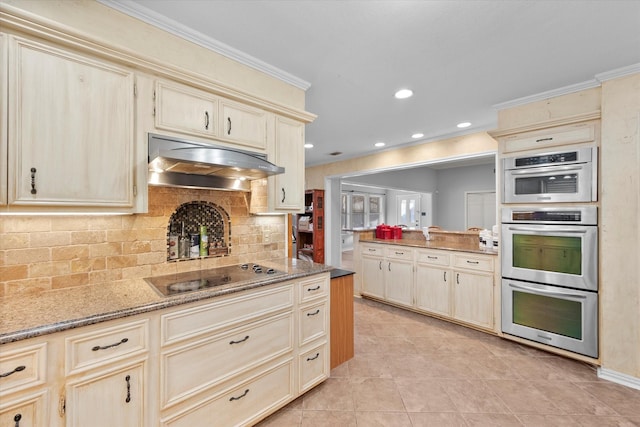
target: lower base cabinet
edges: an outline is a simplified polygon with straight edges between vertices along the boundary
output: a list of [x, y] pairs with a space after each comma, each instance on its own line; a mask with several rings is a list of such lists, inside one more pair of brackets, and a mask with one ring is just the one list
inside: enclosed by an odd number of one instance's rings
[[253, 425], [329, 377], [329, 272], [304, 278], [134, 316], [38, 337], [0, 346], [0, 426], [39, 427], [138, 427], [155, 426], [224, 427]]

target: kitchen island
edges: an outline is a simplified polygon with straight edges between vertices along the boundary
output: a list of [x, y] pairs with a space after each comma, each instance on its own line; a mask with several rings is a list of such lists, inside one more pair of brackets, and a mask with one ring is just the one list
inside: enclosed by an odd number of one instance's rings
[[329, 374], [330, 267], [294, 259], [263, 261], [262, 265], [279, 270], [279, 276], [258, 275], [254, 279], [163, 297], [143, 279], [130, 280], [44, 292], [29, 297], [3, 298], [0, 316], [0, 372], [3, 377], [0, 383], [0, 420], [20, 419], [25, 425], [70, 426], [156, 425], [167, 426], [218, 425], [252, 425], [325, 380]]

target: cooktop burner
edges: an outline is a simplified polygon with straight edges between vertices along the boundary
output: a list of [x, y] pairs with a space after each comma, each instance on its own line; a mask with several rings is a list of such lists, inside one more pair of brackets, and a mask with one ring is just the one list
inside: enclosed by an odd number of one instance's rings
[[147, 278], [143, 279], [150, 284], [163, 296], [168, 296], [226, 285], [236, 283], [271, 277], [279, 276], [286, 273], [272, 268], [250, 263], [198, 271], [172, 274], [161, 276]]

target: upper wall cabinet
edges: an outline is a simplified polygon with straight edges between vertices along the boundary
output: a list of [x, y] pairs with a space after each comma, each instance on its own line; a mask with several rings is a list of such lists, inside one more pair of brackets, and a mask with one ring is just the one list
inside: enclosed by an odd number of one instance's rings
[[8, 204], [13, 206], [102, 207], [132, 212], [135, 200], [135, 141], [134, 132], [135, 80], [132, 71], [95, 58], [50, 45], [13, 36], [8, 36], [8, 183]]
[[271, 177], [270, 193], [274, 210], [278, 211], [299, 212], [304, 209], [304, 197], [305, 193], [304, 182], [304, 124], [281, 116], [275, 116], [275, 142], [270, 159], [272, 163], [285, 168], [285, 173]]
[[157, 80], [155, 90], [155, 128], [209, 138], [217, 136], [218, 110], [218, 98], [206, 92], [183, 85]]
[[230, 142], [260, 150], [265, 150], [267, 146], [267, 116], [266, 111], [221, 98], [220, 105], [220, 120], [221, 138], [230, 140]]
[[586, 143], [596, 143], [599, 139], [599, 121], [592, 121], [552, 127], [543, 129], [520, 133], [499, 138], [503, 145], [503, 153], [517, 152], [521, 151], [538, 150], [575, 144]]
[[226, 143], [263, 152], [267, 149], [267, 113], [263, 110], [226, 99], [203, 90], [173, 82], [158, 80], [155, 86], [155, 127], [158, 129], [217, 140], [216, 142]]

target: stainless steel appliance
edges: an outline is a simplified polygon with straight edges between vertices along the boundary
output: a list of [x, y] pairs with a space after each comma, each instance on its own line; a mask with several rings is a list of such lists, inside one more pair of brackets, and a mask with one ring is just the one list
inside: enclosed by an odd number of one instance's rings
[[597, 206], [570, 207], [536, 207], [502, 208], [502, 277], [587, 290], [598, 291], [598, 273]]
[[598, 357], [598, 259], [597, 206], [563, 207], [538, 205], [529, 207], [503, 208], [502, 216], [502, 332], [594, 357]]
[[591, 202], [597, 200], [597, 147], [582, 148], [538, 154], [507, 157], [502, 160], [503, 174], [503, 203], [546, 203], [569, 202]]
[[204, 270], [172, 274], [147, 278], [144, 279], [162, 296], [168, 296], [212, 288], [217, 287], [230, 286], [278, 277], [286, 274], [285, 272], [256, 264], [241, 264]]
[[259, 179], [278, 174], [284, 173], [285, 169], [268, 162], [264, 155], [203, 143], [149, 133], [148, 140], [149, 184], [161, 186], [214, 189], [243, 191], [251, 191], [250, 180]]

